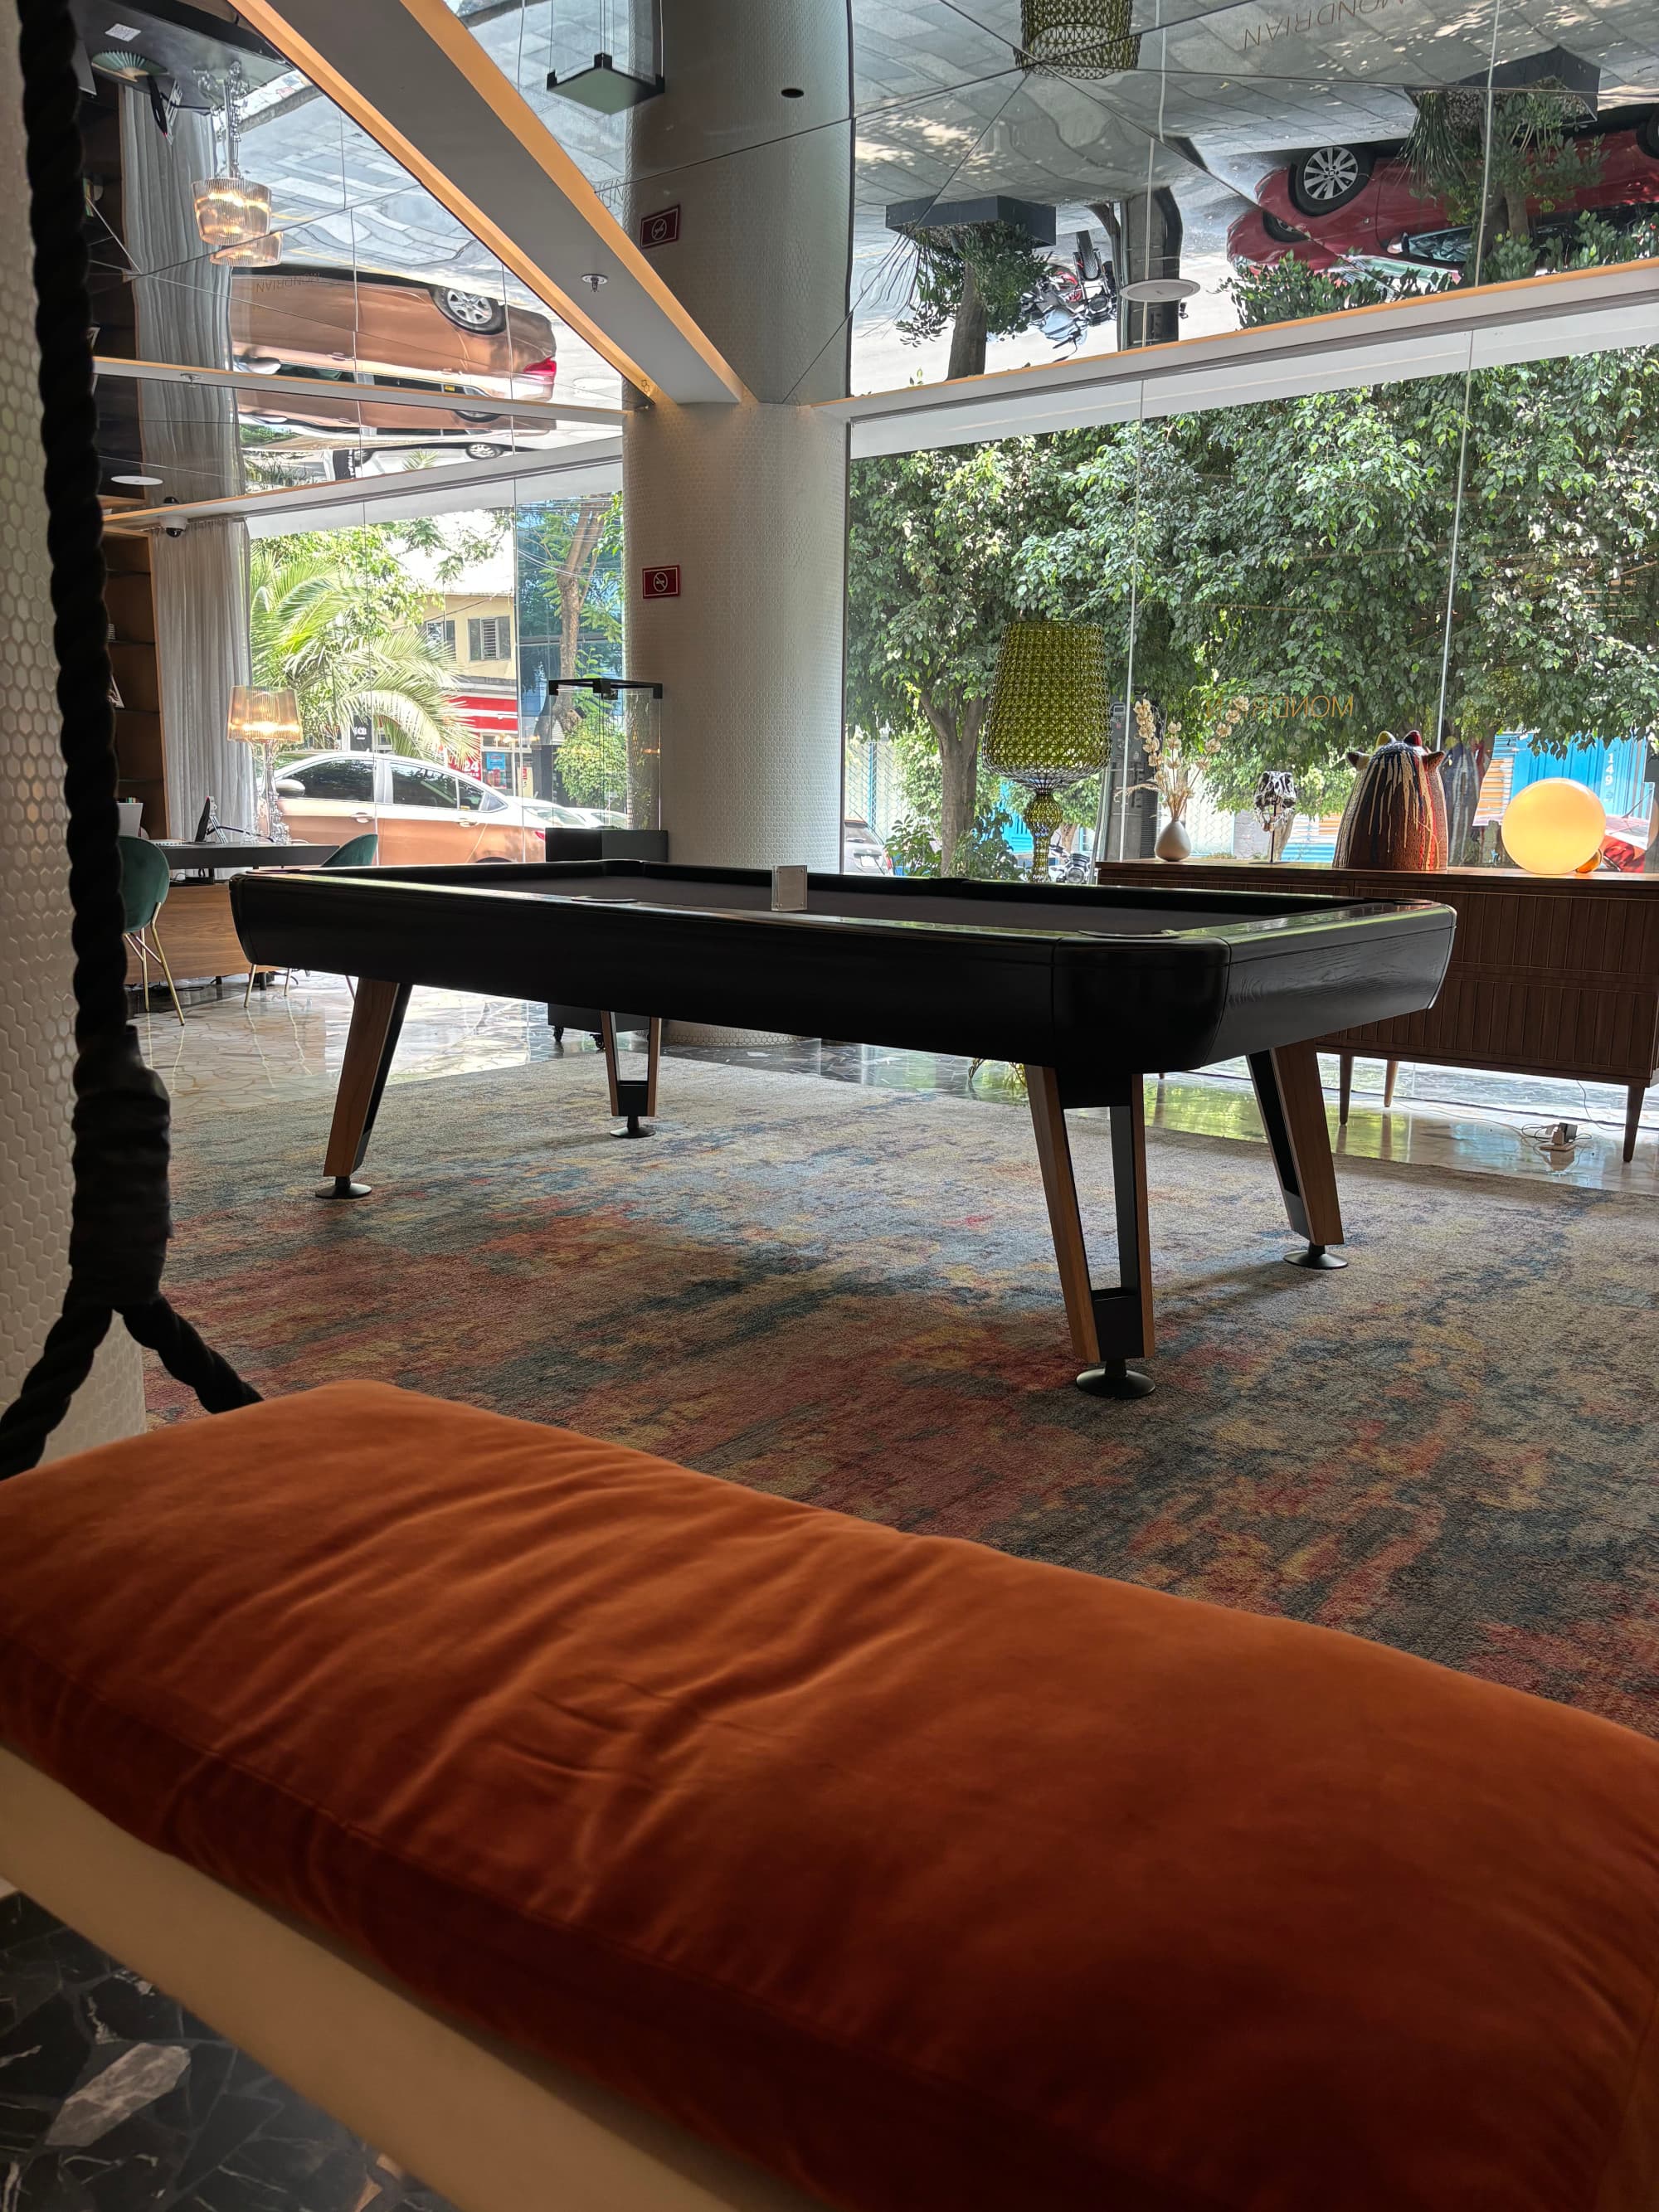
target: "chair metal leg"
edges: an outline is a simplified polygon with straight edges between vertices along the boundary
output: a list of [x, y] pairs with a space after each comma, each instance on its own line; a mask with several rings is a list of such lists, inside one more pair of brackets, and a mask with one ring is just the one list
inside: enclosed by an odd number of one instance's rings
[[131, 951], [137, 952], [141, 963], [141, 1001], [145, 1012], [149, 1011], [148, 951], [142, 933], [124, 932], [124, 939]]
[[154, 947], [161, 965], [178, 1019], [183, 1027], [184, 1022], [182, 1010], [162, 943], [153, 920], [149, 929], [154, 939]]

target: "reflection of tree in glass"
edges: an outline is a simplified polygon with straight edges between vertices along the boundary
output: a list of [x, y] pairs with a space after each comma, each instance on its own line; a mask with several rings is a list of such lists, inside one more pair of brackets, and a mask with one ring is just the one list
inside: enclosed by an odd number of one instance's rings
[[1492, 88], [1464, 86], [1418, 94], [1416, 118], [1404, 152], [1413, 179], [1426, 197], [1439, 199], [1454, 222], [1471, 224], [1474, 234], [1460, 282], [1490, 281], [1496, 273], [1486, 265], [1487, 249], [1499, 235], [1522, 245], [1530, 241], [1532, 211], [1548, 215], [1598, 181], [1602, 159], [1595, 139], [1575, 137], [1570, 125], [1585, 116], [1583, 104], [1549, 79], [1530, 86]]
[[1026, 297], [1048, 265], [1048, 251], [1034, 244], [1026, 231], [1016, 224], [994, 222], [910, 231], [918, 249], [912, 304], [896, 326], [910, 343], [925, 343], [951, 330], [951, 348], [946, 375], [952, 378], [984, 373], [988, 337], [1018, 332], [1030, 319]]

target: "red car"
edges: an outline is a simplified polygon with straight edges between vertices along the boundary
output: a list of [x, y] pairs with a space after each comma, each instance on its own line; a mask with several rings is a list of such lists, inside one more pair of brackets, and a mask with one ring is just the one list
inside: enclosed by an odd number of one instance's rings
[[[1304, 152], [1264, 179], [1251, 206], [1231, 225], [1228, 253], [1233, 261], [1261, 267], [1290, 256], [1322, 270], [1356, 256], [1430, 268], [1460, 268], [1469, 249], [1470, 226], [1452, 222], [1442, 203], [1417, 191], [1400, 146], [1328, 145]], [[1566, 230], [1582, 212], [1599, 210], [1621, 228], [1632, 228], [1659, 204], [1659, 108], [1616, 112], [1584, 135], [1594, 138], [1600, 158], [1595, 182], [1578, 186], [1549, 210], [1530, 203], [1535, 237]]]

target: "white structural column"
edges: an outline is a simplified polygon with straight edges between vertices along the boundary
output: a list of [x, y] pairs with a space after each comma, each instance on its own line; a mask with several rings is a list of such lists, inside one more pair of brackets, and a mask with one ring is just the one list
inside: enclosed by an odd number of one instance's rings
[[[15, 25], [0, 41], [0, 1400], [9, 1401], [39, 1352], [67, 1281], [72, 1089], [72, 963], [39, 422], [38, 372]], [[142, 1373], [137, 1349], [117, 1326], [51, 1448], [55, 1454], [135, 1431], [143, 1426]]]
[[[851, 41], [848, 0], [663, 0], [663, 64], [668, 91], [634, 111], [626, 220], [636, 240], [643, 222], [678, 208], [678, 238], [652, 251], [663, 277], [742, 379], [752, 398], [734, 406], [659, 404], [630, 416], [623, 435], [629, 673], [663, 683], [663, 798], [673, 859], [690, 863], [840, 865], [847, 440], [843, 428], [814, 415], [809, 403], [846, 394], [852, 173]], [[647, 598], [646, 569], [678, 568], [679, 597]]]

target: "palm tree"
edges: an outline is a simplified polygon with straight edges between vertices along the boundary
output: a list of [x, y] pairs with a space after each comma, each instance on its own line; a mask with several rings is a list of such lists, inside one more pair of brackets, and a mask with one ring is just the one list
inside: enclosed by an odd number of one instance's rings
[[399, 752], [437, 759], [466, 748], [466, 731], [453, 704], [451, 675], [444, 657], [421, 630], [406, 621], [388, 620], [380, 593], [351, 568], [331, 542], [257, 540], [252, 550], [250, 624], [252, 680], [261, 688], [290, 688], [296, 693], [307, 746], [338, 744], [358, 722], [368, 722], [378, 741]]

